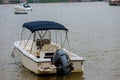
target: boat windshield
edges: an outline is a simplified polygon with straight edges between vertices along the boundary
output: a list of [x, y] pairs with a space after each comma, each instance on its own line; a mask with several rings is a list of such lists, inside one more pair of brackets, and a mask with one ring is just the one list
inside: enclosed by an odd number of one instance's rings
[[25, 2], [20, 4], [22, 5], [21, 6], [25, 7], [23, 8], [28, 8], [32, 6], [27, 5], [29, 4]]

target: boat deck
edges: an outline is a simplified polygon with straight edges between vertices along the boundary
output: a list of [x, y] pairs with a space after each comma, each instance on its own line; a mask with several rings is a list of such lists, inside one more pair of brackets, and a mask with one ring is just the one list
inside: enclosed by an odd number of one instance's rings
[[[60, 47], [60, 46], [54, 43], [46, 44], [43, 46], [42, 46], [41, 50], [39, 47], [39, 50], [37, 45], [36, 47], [36, 43], [35, 45], [32, 41], [28, 41], [28, 43], [25, 39], [24, 41], [18, 41], [18, 45], [19, 43], [21, 47], [30, 54], [36, 57], [41, 58], [50, 58], [55, 52], [55, 51], [59, 49], [63, 49], [69, 57], [71, 61], [72, 60], [83, 60], [83, 58], [78, 56], [77, 55], [72, 53], [65, 49]], [[34, 45], [33, 46], [33, 47], [30, 46]], [[27, 42], [27, 46], [26, 44]]]
[[[55, 53], [56, 50], [59, 49], [61, 48], [55, 44], [51, 43], [53, 44], [44, 44], [46, 45], [42, 46], [41, 50], [40, 48], [37, 48], [39, 47], [35, 45], [37, 44], [32, 44], [32, 41], [29, 41], [27, 45], [25, 45], [26, 42], [25, 41], [21, 41], [21, 43], [20, 44], [23, 49], [32, 55], [38, 57], [36, 56], [40, 56], [40, 58], [48, 58], [44, 55], [49, 53], [49, 55]], [[33, 47], [30, 46], [34, 45], [33, 46]]]

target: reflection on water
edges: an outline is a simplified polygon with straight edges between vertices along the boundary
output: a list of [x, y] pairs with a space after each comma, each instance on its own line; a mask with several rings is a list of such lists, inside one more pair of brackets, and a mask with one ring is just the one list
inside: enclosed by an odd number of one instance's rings
[[[23, 74], [21, 74], [24, 80], [28, 80], [26, 79], [33, 80], [75, 80], [73, 79], [78, 80], [84, 80], [84, 78], [83, 78], [81, 73], [73, 73], [69, 75], [65, 76], [58, 76], [54, 74], [55, 75], [35, 75], [34, 73], [34, 76], [32, 72], [30, 75], [30, 76], [26, 75], [28, 77], [25, 77], [25, 75]], [[33, 75], [31, 75], [31, 74], [32, 74]]]
[[66, 76], [58, 76], [55, 74], [47, 75], [49, 74], [45, 75], [47, 74], [41, 75], [37, 75], [32, 72], [31, 72], [27, 70], [25, 70], [27, 69], [23, 67], [23, 66], [19, 68], [21, 68], [21, 69], [19, 73], [19, 77], [24, 80], [28, 80], [26, 79], [33, 80], [75, 80], [73, 79], [78, 80], [84, 80], [83, 75], [82, 73], [72, 73]]

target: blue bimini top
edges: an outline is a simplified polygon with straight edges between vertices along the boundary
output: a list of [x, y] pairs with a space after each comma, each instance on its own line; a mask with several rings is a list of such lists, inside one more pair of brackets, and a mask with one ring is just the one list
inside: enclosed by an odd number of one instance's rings
[[64, 30], [68, 31], [69, 30], [62, 25], [56, 22], [50, 21], [31, 21], [33, 22], [28, 22], [23, 24], [23, 27], [29, 29], [32, 33], [36, 31], [43, 30]]

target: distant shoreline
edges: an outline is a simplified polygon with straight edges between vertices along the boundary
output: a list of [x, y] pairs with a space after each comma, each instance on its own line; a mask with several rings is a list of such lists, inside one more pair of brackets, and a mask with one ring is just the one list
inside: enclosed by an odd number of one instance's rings
[[[108, 1], [106, 0], [61, 0], [63, 1], [59, 0], [52, 0], [54, 1], [50, 0], [27, 0], [28, 3], [72, 3], [85, 2], [95, 2]], [[0, 0], [0, 4], [19, 4], [21, 1], [22, 0]]]

